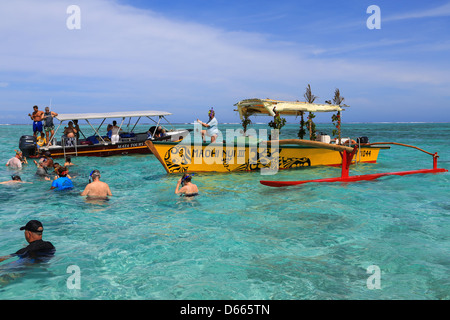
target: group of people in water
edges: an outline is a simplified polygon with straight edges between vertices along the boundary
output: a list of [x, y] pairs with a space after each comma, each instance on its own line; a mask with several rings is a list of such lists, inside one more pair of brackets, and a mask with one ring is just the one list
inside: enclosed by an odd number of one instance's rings
[[[24, 231], [24, 236], [29, 245], [13, 253], [5, 256], [0, 256], [0, 262], [13, 257], [25, 258], [32, 262], [39, 262], [48, 260], [53, 256], [56, 250], [52, 243], [48, 241], [44, 241], [42, 237], [44, 229], [42, 223], [37, 220], [31, 220], [19, 229]], [[66, 157], [64, 165], [60, 165], [54, 162], [49, 151], [47, 151], [40, 157], [38, 161], [34, 160], [37, 169], [36, 174], [45, 177], [45, 180], [52, 180], [50, 190], [69, 190], [74, 188], [73, 182], [69, 174], [69, 169], [73, 164], [70, 157]], [[80, 194], [82, 196], [106, 198], [113, 195], [108, 184], [100, 180], [101, 175], [99, 170], [93, 170], [89, 176], [89, 182]], [[37, 106], [35, 106], [35, 112], [30, 116], [33, 120], [33, 130], [35, 137], [39, 131], [42, 136], [42, 124], [38, 124], [42, 119], [46, 120], [44, 125], [44, 129], [47, 134], [46, 141], [54, 135], [54, 127], [51, 119], [57, 114], [46, 109], [45, 113], [39, 111]], [[198, 186], [191, 181], [195, 173], [184, 173], [182, 177], [178, 180], [175, 190], [175, 194], [186, 197], [193, 197], [199, 194]], [[208, 129], [201, 131], [203, 140], [205, 140], [205, 136], [211, 137], [211, 142], [215, 142], [218, 134], [218, 125], [213, 108], [209, 112], [209, 120], [207, 123], [197, 120], [201, 125]], [[6, 166], [15, 169], [20, 169], [29, 162], [23, 157], [22, 152], [15, 150], [16, 155], [7, 161]], [[76, 128], [77, 124], [69, 123], [69, 128], [65, 133], [68, 138], [75, 138], [79, 131]], [[13, 174], [10, 181], [0, 182], [0, 184], [19, 183], [32, 183], [22, 181], [19, 175]], [[111, 130], [111, 141], [118, 141], [115, 136], [120, 132], [114, 120]], [[54, 171], [55, 176], [53, 180], [48, 176]], [[164, 134], [162, 130], [156, 130], [159, 135]]]
[[[72, 164], [70, 157], [66, 157], [64, 165], [54, 162], [49, 151], [43, 153], [39, 151], [40, 156], [38, 161], [34, 160], [37, 169], [36, 174], [52, 181], [51, 190], [61, 190], [72, 189], [74, 186], [68, 169]], [[43, 112], [35, 104], [33, 114], [28, 114], [33, 121], [33, 134], [37, 139], [38, 146], [42, 146], [52, 139], [54, 134], [54, 127], [53, 118], [59, 114], [52, 111], [47, 106]], [[90, 173], [90, 182], [81, 194], [82, 196], [104, 197], [111, 196], [112, 194], [108, 184], [100, 181], [100, 173], [97, 169]], [[212, 143], [215, 142], [219, 132], [218, 128], [218, 124], [213, 107], [208, 111], [209, 121], [205, 123], [197, 119], [197, 121], [207, 130], [201, 130], [202, 139], [205, 141], [206, 136], [210, 137]], [[193, 174], [186, 174], [179, 179], [174, 193], [190, 197], [198, 194], [198, 187], [191, 182]], [[79, 136], [80, 131], [76, 120], [69, 122], [64, 131], [67, 143], [73, 144]], [[20, 169], [24, 164], [28, 164], [27, 158], [23, 156], [21, 151], [15, 150], [16, 155], [7, 161], [6, 166], [13, 168]], [[108, 136], [113, 143], [117, 144], [120, 130], [115, 120], [113, 124], [108, 126]], [[164, 137], [166, 134], [164, 129], [159, 126], [150, 128], [148, 133], [153, 138], [157, 138]], [[9, 181], [0, 182], [0, 184], [15, 183], [25, 183], [18, 174], [14, 174]], [[55, 176], [53, 180], [48, 176], [53, 172]]]
[[[63, 165], [54, 162], [49, 151], [45, 151], [38, 159], [33, 161], [37, 168], [36, 175], [44, 178], [45, 180], [52, 181], [50, 190], [69, 190], [74, 188], [72, 178], [69, 174], [69, 167], [74, 165], [69, 156], [66, 157]], [[89, 183], [81, 194], [82, 196], [106, 198], [113, 195], [108, 184], [100, 181], [100, 170], [91, 171]], [[23, 157], [22, 152], [16, 150], [16, 155], [7, 161], [6, 166], [15, 169], [19, 169], [23, 168], [23, 164], [28, 164], [26, 157]], [[0, 182], [0, 184], [19, 183], [32, 183], [23, 181], [17, 173], [11, 176], [11, 180]], [[54, 176], [52, 180], [52, 175]]]

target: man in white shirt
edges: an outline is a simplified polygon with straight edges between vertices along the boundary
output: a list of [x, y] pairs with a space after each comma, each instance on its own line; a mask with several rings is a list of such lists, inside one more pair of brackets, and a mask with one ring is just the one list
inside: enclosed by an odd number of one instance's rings
[[22, 163], [21, 159], [22, 157], [22, 153], [17, 151], [15, 157], [12, 158], [7, 161], [6, 166], [8, 166], [12, 168], [22, 168]]

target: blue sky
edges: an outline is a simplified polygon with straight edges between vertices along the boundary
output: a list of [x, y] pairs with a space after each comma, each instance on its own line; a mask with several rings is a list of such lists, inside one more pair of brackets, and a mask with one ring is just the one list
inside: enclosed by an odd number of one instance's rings
[[[266, 98], [304, 101], [303, 95], [309, 83], [320, 104], [332, 98], [335, 89], [339, 88], [349, 107], [343, 115], [344, 122], [415, 121], [450, 122], [450, 1], [302, 1], [298, 0], [262, 1], [233, 1], [180, 0], [152, 1], [57, 0], [25, 1], [18, 0], [0, 2], [0, 123], [31, 123], [27, 115], [35, 104], [42, 109], [52, 101], [52, 110], [61, 113], [121, 111], [126, 110], [161, 110], [173, 112], [172, 122], [191, 122], [197, 118], [206, 119], [208, 109], [213, 105], [219, 122], [240, 122], [233, 106], [237, 101], [248, 98]], [[371, 4], [380, 7], [380, 29], [368, 29], [366, 22], [371, 16], [366, 10]], [[72, 4], [80, 8], [80, 29], [69, 29], [66, 21], [72, 16], [66, 10]], [[318, 115], [317, 120], [327, 122], [331, 115]], [[257, 118], [258, 123], [271, 119]], [[289, 118], [288, 122], [298, 122], [296, 118]]]

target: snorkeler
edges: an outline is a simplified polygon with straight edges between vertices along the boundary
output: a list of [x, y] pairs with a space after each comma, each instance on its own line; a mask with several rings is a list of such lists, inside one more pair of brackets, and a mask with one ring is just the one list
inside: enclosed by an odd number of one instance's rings
[[89, 184], [85, 187], [84, 191], [80, 194], [81, 196], [98, 197], [103, 197], [112, 196], [112, 193], [108, 184], [99, 180], [101, 176], [99, 170], [95, 170], [91, 172], [90, 176], [90, 180]]
[[56, 189], [59, 190], [66, 190], [71, 189], [73, 188], [73, 184], [71, 180], [67, 175], [68, 175], [68, 171], [66, 167], [59, 166], [57, 170], [58, 178], [55, 180], [53, 180], [50, 190]]
[[[182, 178], [179, 179], [175, 190], [175, 194], [180, 194], [181, 196], [190, 197], [197, 196], [198, 194], [198, 189], [197, 185], [193, 184], [191, 181], [192, 177], [195, 173], [189, 174], [185, 173]], [[181, 184], [181, 189], [180, 187]]]
[[22, 181], [20, 176], [15, 174], [11, 176], [11, 178], [12, 180], [0, 182], [0, 184], [4, 184], [19, 183], [33, 183], [31, 182], [26, 182]]

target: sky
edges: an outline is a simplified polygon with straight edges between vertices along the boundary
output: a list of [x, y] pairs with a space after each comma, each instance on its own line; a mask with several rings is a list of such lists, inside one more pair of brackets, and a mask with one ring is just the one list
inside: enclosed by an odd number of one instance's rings
[[[168, 119], [174, 123], [190, 123], [198, 118], [206, 121], [208, 111], [212, 106], [220, 123], [240, 123], [234, 104], [243, 99], [260, 98], [304, 101], [305, 88], [309, 85], [319, 104], [331, 99], [337, 87], [348, 106], [342, 117], [344, 122], [450, 122], [450, 0], [418, 1], [319, 1], [285, 0], [273, 1], [156, 0], [152, 1], [102, 0], [18, 0], [12, 1], [0, 0], [0, 124], [32, 124], [28, 114], [36, 104], [42, 110], [47, 106], [59, 113], [153, 110], [170, 111], [173, 115]], [[317, 122], [330, 122], [331, 114], [319, 114]], [[253, 122], [268, 122], [271, 120], [259, 117]], [[287, 122], [298, 122], [297, 118], [289, 117]]]

